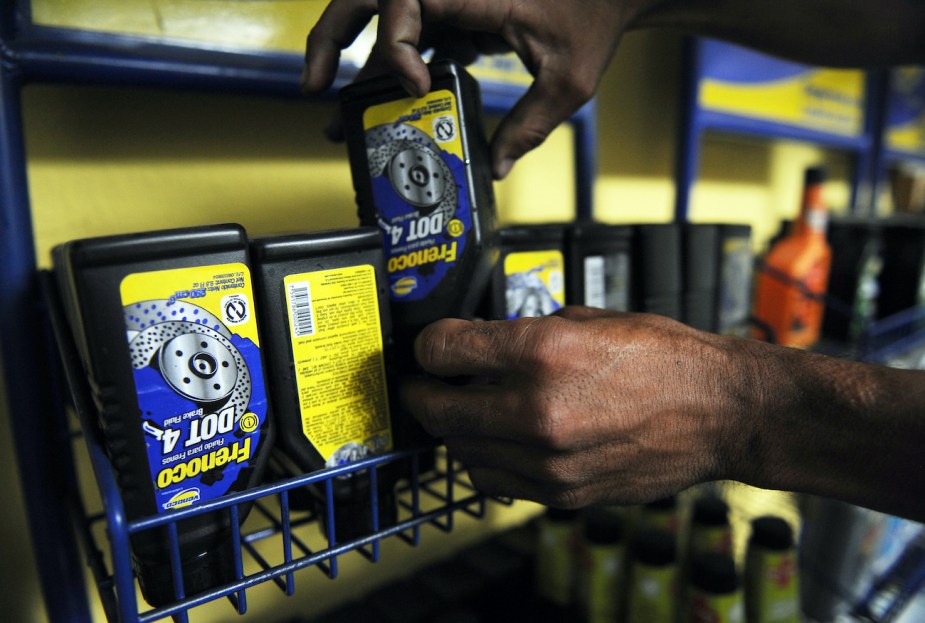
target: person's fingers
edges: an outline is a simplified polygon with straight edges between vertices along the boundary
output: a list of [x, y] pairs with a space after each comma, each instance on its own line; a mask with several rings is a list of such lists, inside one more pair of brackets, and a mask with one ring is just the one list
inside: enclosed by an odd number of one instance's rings
[[415, 357], [425, 371], [441, 376], [491, 376], [495, 374], [509, 374], [535, 361], [524, 360], [531, 357], [533, 348], [543, 345], [545, 340], [538, 322], [542, 318], [525, 318], [505, 321], [470, 321], [455, 319], [443, 319], [424, 328], [415, 340]]
[[559, 508], [581, 508], [598, 500], [592, 497], [594, 489], [587, 485], [574, 488], [552, 486], [548, 483], [535, 480], [519, 473], [499, 469], [475, 467], [466, 469], [472, 484], [480, 492], [488, 496], [528, 500], [547, 506]]
[[479, 436], [518, 439], [524, 438], [531, 427], [530, 422], [518, 422], [509, 415], [521, 412], [517, 400], [511, 393], [498, 390], [494, 385], [478, 385], [458, 386], [427, 378], [408, 379], [401, 386], [401, 405], [416, 418], [430, 435], [440, 438], [447, 436]]
[[556, 311], [553, 315], [569, 320], [578, 321], [600, 318], [618, 318], [626, 315], [626, 313], [579, 305], [569, 305]]
[[582, 81], [576, 77], [580, 72], [573, 73], [541, 68], [536, 78], [527, 91], [500, 123], [492, 139], [492, 169], [494, 177], [500, 180], [507, 176], [516, 161], [530, 151], [542, 144], [553, 130], [566, 120], [593, 97], [596, 85], [593, 81]]
[[329, 88], [336, 75], [341, 51], [350, 45], [377, 12], [378, 4], [376, 0], [331, 0], [317, 23], [308, 36], [306, 42], [305, 63], [301, 79], [301, 89], [307, 93], [317, 93]]
[[423, 97], [430, 89], [431, 82], [429, 72], [419, 50], [423, 26], [422, 6], [420, 0], [381, 0], [378, 30], [374, 53], [388, 66], [389, 70], [395, 73], [405, 90], [414, 97]]

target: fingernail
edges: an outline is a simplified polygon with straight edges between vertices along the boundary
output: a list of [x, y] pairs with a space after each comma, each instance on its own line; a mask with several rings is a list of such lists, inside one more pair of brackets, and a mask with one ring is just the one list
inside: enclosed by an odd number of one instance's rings
[[422, 96], [416, 84], [406, 78], [399, 76], [398, 80], [405, 91], [410, 95], [417, 98]]
[[495, 167], [494, 173], [496, 180], [502, 180], [509, 174], [513, 167], [515, 162], [514, 158], [505, 158], [498, 163]]

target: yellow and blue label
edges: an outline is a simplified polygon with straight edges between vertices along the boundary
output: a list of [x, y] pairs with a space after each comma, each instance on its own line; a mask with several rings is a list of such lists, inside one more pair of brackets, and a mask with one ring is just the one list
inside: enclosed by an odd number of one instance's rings
[[565, 305], [564, 268], [564, 260], [562, 252], [558, 250], [541, 250], [537, 251], [511, 252], [504, 257], [503, 268], [505, 279], [505, 297], [506, 315], [508, 319], [549, 315]]
[[267, 402], [262, 371], [250, 273], [246, 265], [235, 263], [220, 265], [134, 273], [122, 279], [120, 293], [141, 421], [158, 513], [202, 502], [245, 488], [267, 425]]
[[373, 105], [365, 111], [363, 120], [373, 198], [379, 226], [382, 230], [392, 299], [398, 301], [420, 300], [432, 293], [455, 267], [469, 245], [473, 227], [471, 206], [457, 98], [450, 90], [437, 90], [420, 99], [409, 98]]

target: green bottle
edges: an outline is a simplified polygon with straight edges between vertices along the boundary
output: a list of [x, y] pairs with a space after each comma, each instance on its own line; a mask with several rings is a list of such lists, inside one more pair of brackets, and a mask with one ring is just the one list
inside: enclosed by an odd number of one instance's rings
[[536, 560], [536, 592], [539, 598], [546, 602], [552, 608], [564, 612], [573, 605], [573, 593], [575, 585], [576, 549], [580, 526], [579, 520], [580, 511], [548, 508], [538, 522], [539, 527]]
[[798, 564], [793, 532], [789, 524], [784, 519], [774, 516], [763, 516], [752, 520], [752, 532], [747, 549], [745, 565], [745, 595], [749, 623], [796, 623], [800, 621]]
[[676, 539], [672, 533], [662, 530], [642, 530], [637, 534], [633, 544], [633, 549], [627, 608], [627, 623], [649, 623], [674, 621], [676, 609], [678, 565]]
[[729, 555], [712, 553], [696, 555], [691, 561], [690, 592], [687, 607], [686, 623], [745, 623], [744, 599], [734, 560]]
[[623, 519], [616, 509], [603, 507], [596, 507], [587, 510], [584, 514], [582, 524], [581, 556], [579, 568], [578, 599], [583, 620], [592, 623], [613, 623], [621, 619], [625, 581], [625, 532]]

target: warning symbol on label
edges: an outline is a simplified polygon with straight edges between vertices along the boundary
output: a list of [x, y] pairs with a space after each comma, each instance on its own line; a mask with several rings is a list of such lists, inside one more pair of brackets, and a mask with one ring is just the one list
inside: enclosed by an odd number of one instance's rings
[[441, 116], [434, 119], [433, 124], [433, 136], [438, 143], [447, 142], [456, 138], [456, 123], [454, 117], [450, 116]]
[[224, 297], [221, 302], [221, 306], [223, 313], [223, 318], [227, 325], [238, 325], [248, 321], [250, 316], [250, 306], [248, 298], [241, 294], [231, 294]]

